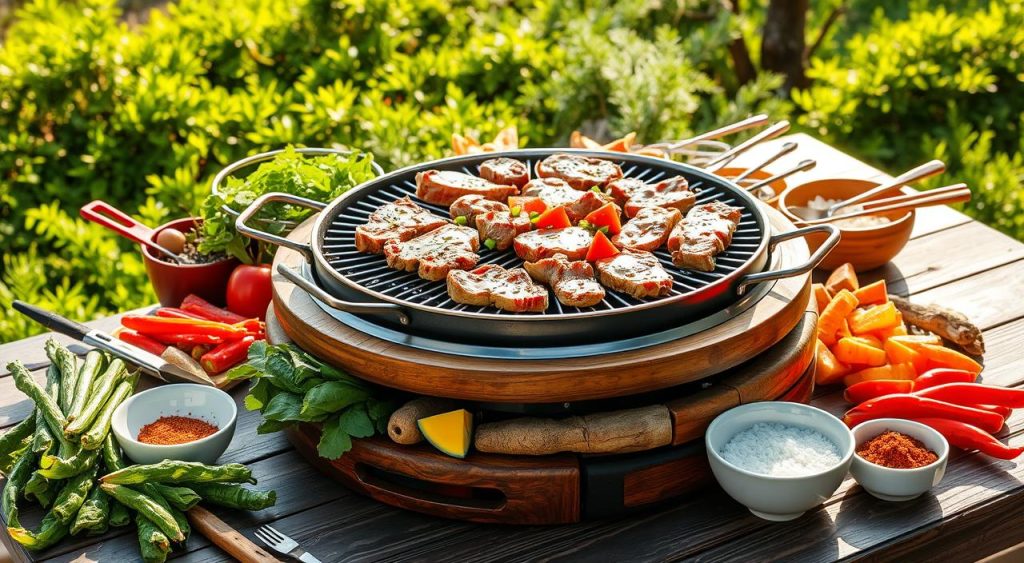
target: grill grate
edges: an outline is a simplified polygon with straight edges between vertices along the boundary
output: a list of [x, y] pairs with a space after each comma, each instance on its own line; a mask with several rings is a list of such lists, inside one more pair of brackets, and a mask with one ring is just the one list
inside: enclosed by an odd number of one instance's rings
[[[383, 256], [362, 254], [355, 249], [355, 229], [368, 220], [369, 215], [379, 207], [407, 195], [419, 205], [444, 218], [450, 217], [446, 208], [426, 203], [415, 196], [414, 172], [396, 176], [394, 181], [373, 191], [354, 195], [327, 226], [320, 244], [324, 258], [331, 268], [355, 284], [397, 300], [448, 311], [519, 316], [490, 307], [473, 306], [456, 303], [448, 297], [445, 283], [423, 280], [414, 273], [389, 269]], [[696, 193], [698, 205], [715, 201], [743, 208], [742, 216], [731, 245], [716, 258], [716, 268], [712, 273], [680, 269], [672, 263], [670, 253], [662, 248], [653, 253], [673, 277], [673, 287], [669, 295], [655, 299], [640, 300], [606, 287], [606, 298], [596, 306], [583, 308], [564, 306], [551, 294], [548, 309], [541, 315], [570, 315], [600, 311], [624, 309], [654, 300], [665, 299], [695, 292], [742, 267], [756, 254], [763, 238], [762, 227], [749, 203], [713, 181], [683, 173]], [[671, 175], [680, 174], [676, 169], [664, 169], [619, 161], [625, 176], [653, 183]], [[505, 251], [489, 250], [481, 246], [479, 265], [495, 263], [507, 268], [522, 266], [522, 262], [511, 248]], [[477, 166], [449, 166], [438, 168], [479, 175]], [[519, 157], [532, 169], [541, 157]]]

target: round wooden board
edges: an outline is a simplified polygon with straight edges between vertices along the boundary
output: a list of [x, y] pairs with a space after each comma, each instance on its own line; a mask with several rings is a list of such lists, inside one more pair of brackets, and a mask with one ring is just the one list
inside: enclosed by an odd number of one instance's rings
[[[809, 305], [810, 275], [800, 275], [778, 281], [762, 299], [727, 322], [694, 335], [663, 344], [630, 351], [582, 358], [547, 360], [498, 360], [473, 358], [420, 350], [385, 341], [348, 327], [323, 312], [310, 296], [276, 272], [277, 264], [299, 267], [304, 259], [299, 253], [281, 248], [275, 256], [274, 305], [276, 316], [287, 335], [305, 350], [360, 377], [385, 386], [420, 394], [498, 403], [557, 403], [626, 396], [671, 387], [703, 379], [736, 366], [775, 345], [797, 325]], [[798, 239], [781, 243], [775, 251], [774, 269], [790, 268], [806, 262], [809, 254], [805, 243]], [[795, 228], [780, 213], [767, 209], [774, 232], [784, 232]], [[295, 229], [289, 238], [308, 242], [312, 218]]]

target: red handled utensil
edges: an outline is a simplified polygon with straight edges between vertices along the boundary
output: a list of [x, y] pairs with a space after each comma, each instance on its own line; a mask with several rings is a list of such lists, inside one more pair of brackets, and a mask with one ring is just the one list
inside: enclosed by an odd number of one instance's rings
[[148, 247], [179, 263], [183, 262], [177, 254], [158, 244], [153, 239], [154, 229], [142, 224], [123, 212], [101, 200], [95, 200], [80, 208], [80, 216], [89, 221], [100, 225], [133, 241]]

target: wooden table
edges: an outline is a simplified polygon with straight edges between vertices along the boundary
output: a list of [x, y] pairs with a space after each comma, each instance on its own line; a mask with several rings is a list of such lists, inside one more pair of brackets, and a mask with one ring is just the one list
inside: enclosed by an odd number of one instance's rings
[[[982, 455], [958, 453], [951, 458], [945, 479], [932, 493], [904, 504], [875, 500], [849, 479], [827, 503], [796, 521], [778, 524], [759, 520], [716, 488], [657, 510], [618, 520], [548, 528], [483, 526], [444, 520], [395, 509], [356, 495], [317, 473], [298, 456], [281, 434], [256, 435], [258, 415], [240, 408], [237, 434], [222, 461], [249, 463], [262, 486], [278, 490], [278, 505], [257, 513], [218, 511], [223, 518], [251, 538], [254, 528], [267, 522], [292, 537], [323, 561], [364, 560], [532, 560], [539, 559], [625, 561], [695, 558], [739, 560], [785, 559], [818, 561], [845, 558], [929, 559], [973, 560], [1024, 541], [1024, 463], [993, 460]], [[945, 207], [920, 211], [912, 241], [893, 263], [865, 275], [870, 279], [886, 278], [891, 291], [958, 308], [983, 328], [988, 347], [983, 380], [1008, 387], [1024, 384], [1024, 298], [1024, 245]], [[45, 553], [28, 554], [1, 533], [15, 560], [56, 560], [133, 561], [139, 559], [135, 532], [122, 529], [98, 538], [70, 538]], [[772, 167], [779, 171], [809, 156], [818, 159], [818, 167], [798, 180], [828, 177], [882, 178], [886, 175], [805, 135], [796, 135], [773, 142], [742, 159], [754, 163], [786, 140], [799, 141], [799, 149]], [[0, 371], [0, 428], [12, 425], [27, 415], [32, 407], [4, 371]], [[16, 358], [32, 366], [42, 378], [46, 363], [41, 336], [0, 346], [0, 364]], [[228, 556], [199, 535], [192, 535], [180, 557], [192, 561], [218, 561]], [[818, 389], [814, 404], [838, 414], [846, 408], [838, 388]], [[1015, 414], [1001, 437], [1015, 447], [1024, 444], [1024, 414]], [[116, 318], [93, 323], [108, 329], [116, 325]], [[245, 389], [236, 389], [233, 393], [240, 403]]]

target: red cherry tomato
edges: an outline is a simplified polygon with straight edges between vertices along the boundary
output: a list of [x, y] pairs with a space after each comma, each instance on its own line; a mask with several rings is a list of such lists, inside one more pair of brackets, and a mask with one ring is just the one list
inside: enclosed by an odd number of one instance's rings
[[248, 265], [239, 265], [232, 273], [228, 281], [226, 294], [227, 308], [232, 312], [248, 318], [255, 318], [264, 319], [272, 297], [271, 270], [269, 265], [252, 266]]

